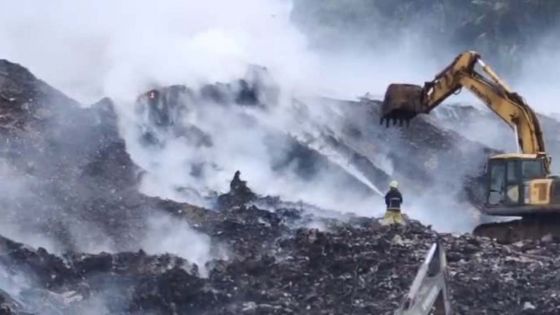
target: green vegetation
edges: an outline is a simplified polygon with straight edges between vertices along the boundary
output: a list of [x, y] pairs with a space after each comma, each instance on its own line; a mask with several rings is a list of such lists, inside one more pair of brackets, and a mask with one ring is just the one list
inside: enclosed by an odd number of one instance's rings
[[294, 0], [293, 20], [308, 36], [313, 46], [330, 49], [340, 47], [390, 48], [390, 44], [402, 39], [411, 40], [435, 52], [445, 48], [455, 51], [470, 49], [478, 50], [491, 62], [504, 70], [514, 70], [520, 58], [542, 40], [544, 36], [549, 36], [558, 25], [557, 22], [560, 15], [560, 1], [556, 0], [392, 0]]

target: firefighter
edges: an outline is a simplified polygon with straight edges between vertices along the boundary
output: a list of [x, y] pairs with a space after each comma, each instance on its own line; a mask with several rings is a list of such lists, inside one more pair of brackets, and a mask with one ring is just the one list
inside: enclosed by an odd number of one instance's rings
[[235, 192], [239, 190], [244, 186], [245, 182], [240, 180], [240, 172], [241, 171], [237, 170], [234, 175], [234, 177], [230, 183], [230, 192]]
[[401, 211], [401, 205], [403, 201], [402, 195], [398, 188], [398, 182], [394, 180], [390, 182], [390, 190], [385, 194], [386, 211], [382, 223], [386, 225], [397, 224], [405, 224]]

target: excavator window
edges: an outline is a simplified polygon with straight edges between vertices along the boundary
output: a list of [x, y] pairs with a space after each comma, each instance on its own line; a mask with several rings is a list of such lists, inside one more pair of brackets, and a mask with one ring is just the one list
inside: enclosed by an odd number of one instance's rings
[[491, 205], [496, 205], [503, 204], [505, 195], [506, 165], [505, 161], [498, 160], [490, 162], [490, 186], [488, 198], [488, 203]]
[[546, 173], [543, 159], [507, 159], [509, 160], [496, 159], [489, 162], [490, 187], [488, 197], [488, 206], [507, 205], [522, 205], [524, 198], [524, 182], [530, 180], [537, 178], [542, 178], [546, 177]]
[[521, 165], [520, 160], [516, 159], [502, 160], [498, 159], [490, 162], [490, 187], [488, 197], [488, 203], [490, 206], [505, 205], [521, 205], [522, 193], [521, 189], [523, 180], [520, 168]]
[[513, 183], [517, 183], [518, 181], [518, 177], [516, 165], [517, 161], [515, 160], [510, 160], [508, 161], [507, 162], [507, 178], [508, 184]]
[[522, 174], [523, 180], [529, 180], [537, 178], [544, 178], [547, 176], [546, 175], [544, 167], [543, 162], [540, 158], [536, 160], [524, 160], [520, 163], [522, 163]]
[[507, 160], [507, 179], [506, 194], [507, 200], [506, 200], [508, 204], [518, 204], [520, 201], [520, 191], [519, 189], [521, 181], [520, 181], [519, 161], [517, 160]]

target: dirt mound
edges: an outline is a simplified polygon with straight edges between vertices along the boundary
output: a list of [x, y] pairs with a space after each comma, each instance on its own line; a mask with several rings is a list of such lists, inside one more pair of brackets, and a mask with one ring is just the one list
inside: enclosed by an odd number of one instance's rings
[[211, 261], [208, 277], [200, 277], [197, 266], [173, 255], [151, 256], [142, 252], [87, 254], [72, 253], [59, 258], [41, 249], [35, 250], [2, 238], [1, 266], [9, 273], [24, 272], [36, 285], [32, 288], [26, 288], [16, 297], [20, 310], [31, 311], [37, 307], [34, 296], [49, 296], [48, 304], [51, 309], [70, 314], [84, 308], [94, 298], [102, 299], [108, 312], [130, 314], [152, 312], [156, 314], [183, 313], [212, 314], [279, 314], [302, 313], [325, 314], [391, 314], [412, 282], [418, 267], [430, 245], [439, 237], [447, 251], [450, 275], [450, 288], [454, 309], [460, 314], [557, 314], [560, 297], [552, 284], [559, 280], [559, 263], [555, 258], [560, 252], [560, 243], [551, 239], [507, 245], [499, 245], [487, 239], [464, 236], [440, 235], [414, 221], [405, 227], [383, 227], [366, 218], [355, 218], [347, 223], [340, 222], [330, 225], [327, 231], [304, 228], [293, 229], [284, 223], [285, 215], [254, 209], [241, 210], [199, 223], [218, 237], [229, 241], [233, 254], [231, 259]]

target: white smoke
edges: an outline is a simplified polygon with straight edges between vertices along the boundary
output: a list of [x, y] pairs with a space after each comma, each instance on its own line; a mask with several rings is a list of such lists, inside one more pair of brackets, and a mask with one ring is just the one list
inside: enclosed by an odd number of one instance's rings
[[516, 90], [520, 95], [524, 97], [528, 104], [539, 112], [545, 114], [556, 116], [558, 119], [560, 113], [560, 109], [557, 104], [560, 97], [560, 90], [558, 87], [557, 78], [560, 71], [560, 47], [557, 40], [560, 33], [560, 27], [556, 27], [543, 35], [539, 45], [535, 46], [531, 54], [527, 56], [522, 65], [521, 76], [511, 79], [512, 83], [512, 89]]
[[[373, 96], [381, 96], [387, 84], [393, 81], [419, 81], [436, 71], [428, 57], [418, 63], [418, 48], [407, 39], [393, 43], [391, 49], [380, 53], [348, 50], [334, 54], [309, 50], [305, 37], [290, 21], [291, 1], [284, 0], [198, 1], [123, 1], [116, 5], [113, 1], [81, 2], [61, 0], [48, 3], [21, 1], [0, 13], [0, 20], [7, 25], [0, 30], [0, 51], [4, 51], [7, 58], [23, 64], [40, 77], [81, 101], [89, 103], [103, 96], [110, 96], [117, 101], [123, 134], [135, 162], [149, 171], [141, 187], [145, 193], [204, 205], [203, 201], [192, 195], [179, 194], [172, 188], [181, 186], [194, 187], [200, 194], [210, 190], [225, 191], [234, 170], [241, 169], [244, 177], [258, 193], [278, 195], [289, 200], [302, 200], [327, 208], [369, 215], [380, 214], [383, 208], [380, 200], [373, 198], [382, 190], [366, 179], [342, 158], [334, 157], [329, 147], [315, 147], [318, 151], [330, 155], [335, 162], [372, 190], [372, 198], [366, 198], [340, 185], [338, 177], [325, 172], [310, 182], [298, 180], [291, 171], [281, 176], [270, 169], [270, 160], [274, 158], [263, 144], [269, 131], [276, 130], [293, 130], [293, 137], [316, 136], [315, 126], [301, 127], [294, 123], [290, 103], [292, 96], [322, 95], [353, 99], [369, 92]], [[258, 117], [264, 126], [249, 130], [241, 117], [244, 113], [235, 113], [217, 108], [197, 112], [202, 116], [189, 117], [201, 129], [210, 133], [215, 141], [213, 150], [195, 150], [174, 139], [169, 139], [167, 149], [157, 152], [149, 151], [139, 146], [133, 126], [137, 121], [132, 106], [136, 96], [150, 87], [179, 83], [194, 87], [217, 81], [227, 82], [242, 76], [250, 63], [266, 66], [282, 92], [278, 108], [266, 117]], [[203, 183], [188, 177], [188, 165], [209, 160], [220, 166], [213, 176], [206, 176]], [[328, 125], [333, 121], [331, 117], [318, 117], [320, 124]]]
[[[120, 106], [119, 110], [125, 135], [133, 122], [126, 120], [135, 97], [149, 87], [179, 83], [194, 87], [210, 82], [227, 81], [241, 77], [250, 63], [266, 66], [286, 96], [296, 94], [333, 94], [355, 97], [371, 90], [371, 78], [376, 78], [381, 71], [379, 62], [348, 62], [350, 57], [338, 62], [336, 56], [322, 58], [307, 49], [305, 38], [290, 22], [291, 1], [278, 0], [244, 0], [236, 2], [213, 0], [203, 2], [171, 0], [155, 3], [151, 1], [125, 1], [118, 4], [107, 0], [90, 3], [61, 0], [48, 3], [28, 1], [18, 2], [0, 13], [0, 19], [6, 25], [0, 31], [0, 49], [7, 58], [23, 64], [41, 78], [86, 103], [91, 102], [103, 96], [111, 96]], [[220, 146], [220, 151], [211, 153], [223, 160], [224, 170], [204, 185], [211, 189], [224, 188], [235, 169], [243, 169], [245, 178], [258, 188], [287, 187], [291, 180], [287, 178], [274, 184], [275, 175], [268, 171], [267, 155], [262, 144], [262, 136], [233, 123], [221, 122], [229, 115], [216, 112], [215, 121], [209, 128], [227, 128], [228, 132], [216, 146]], [[176, 170], [184, 162], [183, 157], [198, 159], [205, 158], [208, 154], [197, 157], [176, 142], [173, 149], [156, 153], [147, 159], [158, 162], [163, 170], [161, 174], [149, 174], [144, 187], [147, 193], [172, 196], [169, 190], [161, 191], [160, 187], [184, 183], [184, 173]], [[281, 195], [293, 194], [294, 198], [310, 197], [311, 201], [322, 201], [328, 206], [330, 201], [325, 199], [336, 185], [330, 177], [331, 183], [323, 181], [312, 186], [293, 185], [286, 191], [260, 190]], [[134, 144], [127, 138], [134, 160], [142, 166], [146, 152], [134, 151]]]
[[[247, 108], [236, 106], [223, 106], [196, 100], [183, 118], [183, 123], [197, 127], [210, 137], [212, 143], [210, 147], [197, 147], [183, 137], [163, 136], [166, 142], [164, 148], [148, 149], [137, 140], [140, 136], [136, 128], [123, 128], [128, 144], [128, 149], [139, 165], [148, 171], [142, 189], [146, 193], [189, 202], [202, 206], [210, 206], [200, 197], [213, 191], [224, 192], [229, 189], [229, 181], [236, 170], [241, 170], [243, 179], [248, 180], [250, 187], [260, 194], [279, 195], [283, 200], [296, 201], [302, 200], [324, 208], [366, 213], [370, 212], [378, 200], [371, 198], [366, 199], [357, 192], [340, 187], [340, 177], [325, 170], [318, 170], [312, 180], [303, 180], [298, 174], [297, 165], [287, 165], [282, 172], [273, 167], [287, 156], [292, 144], [274, 135], [286, 133], [329, 158], [332, 163], [343, 169], [355, 179], [371, 189], [373, 196], [381, 194], [377, 188], [349, 163], [345, 157], [339, 155], [326, 144], [321, 141], [320, 126], [335, 122], [333, 118], [323, 119], [317, 116], [308, 117], [316, 123], [297, 121], [295, 109], [286, 104], [270, 108], [266, 111], [256, 108]], [[194, 165], [204, 165], [203, 175], [193, 175], [190, 171]], [[186, 187], [189, 192], [196, 191], [199, 195], [176, 191], [180, 187]], [[133, 117], [125, 126], [134, 126], [136, 122]]]
[[41, 288], [42, 286], [28, 270], [21, 270], [8, 260], [3, 261], [12, 267], [8, 268], [4, 265], [0, 265], [0, 287], [3, 306], [9, 306], [12, 312], [18, 313], [31, 314], [41, 313], [47, 315], [54, 315], [66, 313], [95, 314], [106, 314], [111, 313], [106, 304], [108, 300], [101, 292], [93, 292], [89, 295], [85, 296], [76, 291], [70, 291], [56, 292]]
[[[30, 183], [34, 178], [30, 177], [27, 178], [13, 169], [6, 161], [0, 159], [0, 176], [3, 180], [0, 183], [0, 194], [2, 197], [0, 200], [0, 207], [3, 219], [0, 223], [1, 234], [6, 237], [26, 243], [45, 248], [51, 251], [59, 251], [59, 245], [42, 235], [37, 234], [37, 231], [31, 228], [33, 222], [27, 222], [30, 218], [21, 212], [28, 213], [26, 209], [20, 209], [21, 200], [32, 199], [33, 194]], [[35, 218], [39, 215], [34, 212]]]
[[310, 51], [304, 35], [290, 22], [291, 0], [242, 0], [233, 2], [221, 0], [197, 1], [167, 0], [156, 2], [145, 0], [136, 1], [126, 0], [116, 4], [112, 1], [79, 2], [68, 0], [41, 2], [23, 0], [6, 5], [0, 14], [2, 26], [0, 30], [0, 50], [5, 58], [22, 63], [48, 82], [86, 103], [91, 102], [103, 96], [131, 99], [151, 84], [185, 83], [191, 85], [203, 82], [224, 81], [241, 76], [247, 64], [258, 64], [268, 67], [281, 84], [311, 94], [334, 95], [353, 98], [369, 92], [373, 95], [382, 95], [388, 81], [422, 79], [422, 73], [430, 75], [434, 69], [431, 60], [419, 55], [418, 48], [408, 38], [392, 43], [391, 49], [380, 53], [363, 51], [340, 54], [317, 53]]
[[165, 214], [155, 214], [149, 218], [144, 240], [141, 241], [141, 248], [149, 254], [172, 254], [186, 259], [190, 262], [197, 264], [202, 276], [207, 276], [207, 270], [205, 265], [211, 258], [220, 259], [228, 258], [224, 249], [220, 249], [214, 253], [211, 250], [211, 241], [209, 237], [192, 229], [186, 222], [171, 217]]
[[294, 75], [306, 68], [307, 60], [303, 59], [303, 38], [284, 20], [290, 9], [290, 3], [285, 1], [244, 0], [235, 2], [212, 0], [203, 2], [172, 0], [156, 2], [144, 0], [138, 1], [122, 1], [117, 4], [112, 1], [81, 2], [62, 0], [46, 3], [26, 0], [11, 4], [0, 13], [3, 27], [0, 31], [1, 47], [4, 57], [24, 64], [41, 77], [70, 94], [88, 103], [103, 96], [130, 99], [153, 83], [166, 84], [181, 82], [191, 85], [203, 82], [222, 81], [239, 77], [247, 63], [267, 64], [270, 68], [287, 68], [286, 75]]
[[[325, 95], [352, 99], [369, 92], [373, 97], [381, 98], [387, 85], [392, 82], [408, 82], [420, 84], [429, 79], [451, 61], [456, 52], [449, 52], [449, 60], [435, 60], [425, 54], [420, 39], [411, 38], [393, 39], [382, 52], [348, 48], [337, 52], [317, 52], [309, 49], [305, 37], [290, 21], [291, 0], [192, 1], [170, 0], [162, 1], [132, 0], [115, 2], [108, 0], [90, 2], [66, 0], [43, 2], [23, 0], [4, 4], [0, 13], [0, 51], [3, 57], [22, 64], [47, 82], [85, 103], [90, 103], [103, 96], [109, 96], [116, 100], [127, 145], [135, 162], [149, 171], [143, 184], [143, 192], [178, 199], [186, 197], [170, 188], [189, 184], [200, 192], [226, 189], [228, 180], [236, 169], [242, 169], [243, 177], [260, 193], [276, 194], [293, 199], [301, 199], [330, 208], [347, 209], [365, 214], [368, 208], [381, 210], [381, 205], [372, 200], [364, 200], [338, 186], [335, 177], [325, 174], [311, 183], [300, 182], [288, 175], [280, 177], [269, 169], [270, 155], [262, 145], [266, 135], [255, 131], [294, 128], [289, 103], [290, 96], [311, 95]], [[184, 84], [193, 87], [217, 81], [227, 82], [243, 75], [248, 64], [265, 65], [280, 87], [283, 94], [279, 109], [263, 119], [258, 129], [250, 129], [238, 118], [246, 113], [226, 112], [213, 108], [203, 117], [190, 117], [193, 121], [214, 136], [219, 151], [194, 151], [179, 140], [168, 139], [168, 149], [157, 152], [147, 151], [136, 143], [136, 135], [132, 128], [137, 119], [132, 115], [134, 98], [149, 87], [173, 84]], [[189, 177], [185, 167], [191, 163], [210, 158], [221, 167], [202, 184]], [[527, 81], [539, 86], [552, 76], [539, 76], [537, 71], [530, 71]], [[532, 63], [540, 69], [554, 62], [538, 62], [545, 59], [536, 58]], [[314, 129], [296, 129], [295, 137]], [[392, 172], [392, 165], [384, 163], [384, 168]], [[321, 122], [327, 124], [332, 122], [328, 116]], [[547, 89], [553, 94], [558, 89]]]

